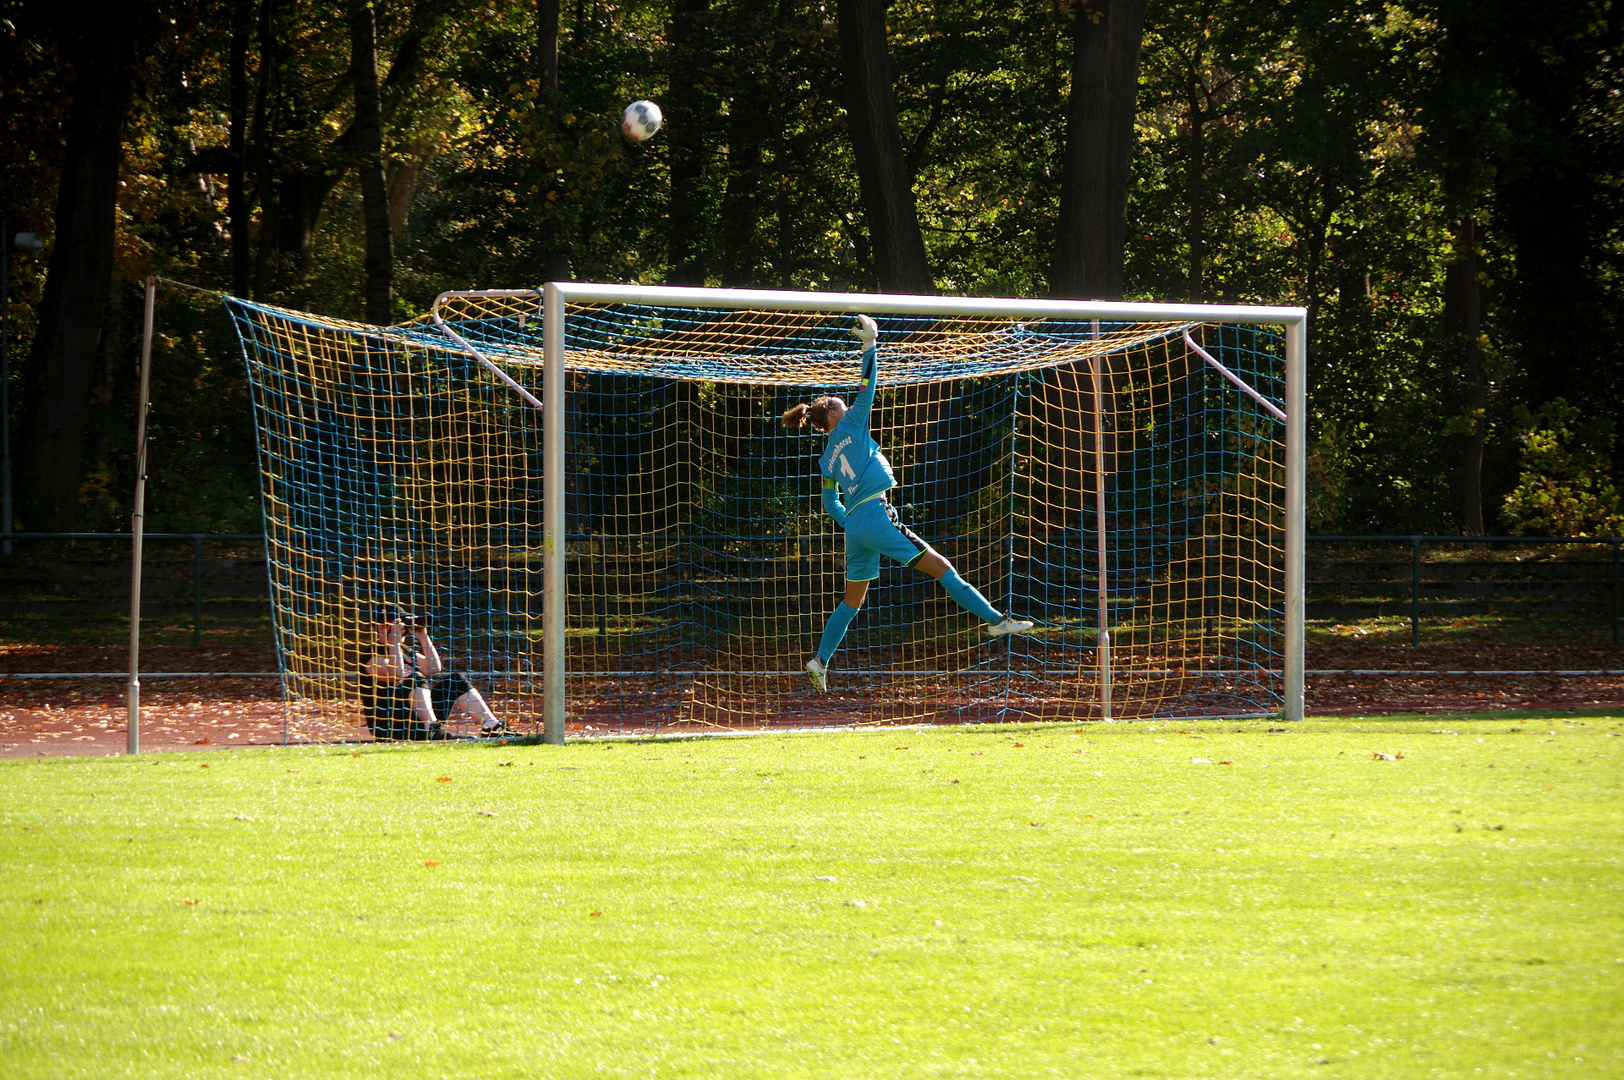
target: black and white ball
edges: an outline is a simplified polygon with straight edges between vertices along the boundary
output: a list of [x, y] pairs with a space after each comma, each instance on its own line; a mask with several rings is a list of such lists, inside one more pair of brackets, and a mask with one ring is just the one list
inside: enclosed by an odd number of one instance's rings
[[627, 137], [637, 142], [643, 142], [649, 139], [660, 129], [662, 122], [661, 110], [654, 102], [646, 100], [637, 100], [627, 106], [623, 113], [622, 130]]

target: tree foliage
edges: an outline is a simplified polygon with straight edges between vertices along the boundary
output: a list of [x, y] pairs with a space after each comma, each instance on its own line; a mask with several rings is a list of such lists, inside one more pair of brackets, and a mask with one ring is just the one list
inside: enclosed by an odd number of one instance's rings
[[[152, 42], [137, 59], [118, 169], [111, 284], [83, 394], [88, 412], [74, 506], [79, 528], [123, 528], [129, 507], [140, 280], [150, 273], [345, 317], [367, 317], [369, 234], [375, 318], [387, 234], [394, 318], [420, 312], [442, 288], [532, 286], [549, 277], [811, 289], [879, 289], [889, 273], [860, 181], [836, 0], [354, 0], [145, 0]], [[1517, 418], [1568, 403], [1580, 427], [1617, 412], [1624, 390], [1617, 340], [1624, 280], [1622, 4], [1579, 0], [1529, 13], [1505, 0], [1161, 0], [1149, 6], [1140, 47], [1120, 288], [1129, 299], [1300, 304], [1309, 310], [1315, 526], [1318, 530], [1452, 532], [1469, 523], [1475, 484], [1486, 527], [1556, 528], [1561, 520], [1503, 508], [1525, 484], [1531, 450]], [[895, 0], [882, 10], [899, 148], [892, 184], [910, 187], [930, 285], [943, 293], [1042, 296], [1053, 291], [1078, 23], [1110, 10], [1095, 0]], [[150, 523], [179, 528], [253, 528], [257, 509], [241, 364], [205, 300], [169, 290], [160, 309]], [[0, 0], [0, 160], [8, 169], [4, 213], [61, 244], [68, 228], [57, 210], [75, 98], [94, 82], [46, 0]], [[41, 314], [45, 263], [11, 251], [14, 420], [43, 405], [22, 364]], [[374, 20], [376, 153], [367, 96], [358, 135], [354, 16], [364, 7]], [[619, 110], [642, 96], [661, 103], [668, 125], [646, 145], [619, 136]], [[1459, 318], [1466, 285], [1478, 304], [1476, 321]]]
[[1517, 486], [1506, 497], [1502, 512], [1512, 535], [1616, 536], [1624, 525], [1620, 495], [1612, 479], [1610, 455], [1616, 441], [1612, 418], [1581, 420], [1578, 409], [1560, 397], [1534, 413], [1520, 407], [1517, 419], [1522, 431], [1523, 452]]

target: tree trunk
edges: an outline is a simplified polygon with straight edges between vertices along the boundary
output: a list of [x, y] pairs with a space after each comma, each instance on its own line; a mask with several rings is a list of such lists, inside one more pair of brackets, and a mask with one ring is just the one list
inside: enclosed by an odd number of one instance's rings
[[350, 12], [351, 76], [354, 89], [355, 118], [352, 130], [353, 149], [362, 191], [362, 211], [365, 229], [365, 318], [376, 326], [393, 323], [393, 257], [389, 191], [382, 153], [382, 121], [376, 50], [376, 19], [371, 0], [355, 0]]
[[763, 155], [766, 125], [757, 107], [762, 103], [752, 98], [754, 105], [750, 109], [736, 103], [730, 121], [728, 173], [722, 208], [722, 286], [730, 288], [761, 287], [761, 255], [757, 240], [763, 197]]
[[64, 160], [60, 176], [53, 242], [39, 316], [39, 327], [25, 373], [23, 417], [18, 443], [19, 519], [31, 531], [72, 531], [79, 493], [91, 388], [114, 263], [116, 211], [124, 125], [129, 107], [138, 36], [144, 28], [143, 5], [112, 5], [97, 18], [71, 21], [64, 15], [63, 44], [75, 73]]
[[1205, 127], [1206, 115], [1198, 84], [1188, 102], [1189, 131], [1186, 140], [1187, 149], [1186, 172], [1188, 226], [1187, 239], [1188, 261], [1188, 298], [1191, 303], [1204, 303], [1204, 236], [1205, 232], [1204, 179], [1206, 164]]
[[672, 52], [673, 69], [670, 85], [670, 105], [676, 119], [669, 131], [671, 188], [668, 283], [675, 285], [703, 286], [708, 270], [705, 163], [714, 110], [714, 94], [705, 78], [709, 57], [708, 39], [709, 0], [674, 0], [668, 39]]
[[410, 156], [405, 160], [396, 162], [387, 174], [388, 196], [391, 235], [401, 235], [409, 225], [411, 205], [424, 169], [426, 151], [419, 153], [419, 146], [409, 148]]
[[234, 0], [229, 55], [229, 131], [227, 188], [233, 295], [247, 298], [251, 285], [252, 261], [250, 231], [252, 209], [247, 192], [249, 85], [247, 70], [247, 58], [254, 0]]
[[1148, 0], [1089, 0], [1077, 6], [1074, 28], [1074, 54], [1059, 213], [1050, 287], [1052, 297], [1115, 300], [1122, 299], [1128, 182], [1132, 153], [1141, 39]]
[[114, 275], [110, 281], [102, 323], [101, 340], [88, 394], [88, 414], [81, 470], [85, 477], [79, 492], [76, 527], [97, 530], [107, 527], [106, 515], [113, 506], [122, 506], [125, 501], [108, 490], [106, 479], [116, 472], [109, 467], [110, 462], [121, 457], [132, 431], [115, 421], [115, 395], [124, 378], [135, 374], [130, 363], [133, 340], [129, 332], [129, 286]]
[[[454, 0], [422, 0], [410, 7], [410, 17], [386, 77], [379, 81], [376, 45], [376, 15], [371, 5], [352, 0], [348, 6], [352, 50], [349, 80], [359, 106], [350, 125], [314, 153], [293, 161], [276, 159], [276, 134], [266, 115], [305, 115], [310, 103], [300, 96], [297, 59], [288, 59], [272, 16], [279, 0], [260, 0], [261, 70], [251, 153], [256, 181], [255, 194], [262, 213], [253, 271], [256, 296], [281, 291], [295, 304], [309, 303], [302, 295], [320, 221], [335, 185], [364, 159], [376, 159], [378, 166], [359, 169], [363, 192], [363, 224], [366, 232], [367, 306], [372, 310], [385, 282], [392, 294], [393, 259], [384, 259], [383, 231], [388, 222], [388, 185], [382, 166], [382, 130], [421, 88], [430, 62], [443, 54], [431, 47], [444, 24], [457, 13]], [[357, 51], [371, 54], [372, 94], [357, 84]], [[361, 128], [369, 125], [368, 111], [376, 118], [376, 154], [360, 152], [371, 139]], [[356, 17], [372, 25], [372, 34], [358, 43]], [[393, 318], [392, 306], [387, 315], [377, 310], [367, 317]], [[377, 109], [368, 109], [364, 97], [376, 99]]]
[[1457, 204], [1459, 216], [1455, 228], [1454, 253], [1446, 272], [1444, 314], [1445, 333], [1464, 375], [1466, 432], [1463, 445], [1462, 492], [1462, 527], [1464, 535], [1485, 535], [1482, 495], [1482, 477], [1488, 391], [1482, 346], [1482, 293], [1476, 220], [1471, 188], [1470, 138], [1462, 135], [1453, 140], [1451, 162], [1444, 169], [1444, 193]]
[[241, 295], [262, 298], [269, 288], [273, 272], [272, 257], [273, 243], [279, 212], [272, 196], [271, 161], [271, 140], [268, 135], [268, 119], [271, 109], [272, 81], [280, 61], [274, 16], [275, 0], [261, 0], [259, 7], [258, 32], [260, 55], [255, 81], [252, 126], [246, 153], [257, 202], [262, 210], [259, 235], [251, 260], [250, 292]]
[[276, 155], [276, 133], [272, 129], [271, 117], [291, 104], [283, 84], [286, 53], [277, 37], [276, 0], [262, 0], [259, 34], [261, 56], [250, 157], [254, 165], [256, 201], [262, 213], [253, 262], [253, 295], [259, 299], [278, 293], [298, 306], [310, 306], [303, 293], [320, 219], [332, 191], [355, 157], [353, 122], [317, 159], [298, 162], [279, 160]]
[[[770, 172], [766, 160], [767, 148], [782, 146], [783, 109], [774, 75], [781, 67], [781, 32], [786, 4], [781, 0], [772, 8], [746, 9], [732, 29], [733, 62], [740, 75], [729, 120], [727, 177], [722, 202], [722, 286], [733, 288], [763, 287], [769, 284], [768, 253], [760, 235], [762, 217], [768, 209]], [[771, 42], [765, 51], [759, 43]]]
[[1443, 363], [1448, 374], [1462, 381], [1461, 438], [1461, 531], [1468, 536], [1485, 534], [1482, 487], [1488, 389], [1482, 346], [1484, 301], [1476, 208], [1484, 187], [1482, 169], [1488, 152], [1483, 133], [1495, 124], [1489, 105], [1482, 100], [1483, 89], [1495, 81], [1485, 65], [1490, 29], [1477, 5], [1440, 6], [1442, 38], [1438, 52], [1438, 77], [1433, 104], [1437, 116], [1432, 125], [1440, 137], [1437, 145], [1446, 214], [1453, 220], [1452, 252], [1446, 270], [1442, 319]]
[[536, 49], [535, 66], [544, 98], [550, 105], [559, 91], [559, 75], [558, 52], [560, 5], [559, 0], [537, 0]]
[[848, 122], [872, 246], [875, 270], [882, 293], [926, 294], [936, 292], [919, 224], [914, 193], [903, 155], [886, 40], [884, 0], [840, 0], [837, 4]]
[[[560, 0], [537, 0], [537, 11], [535, 64], [540, 84], [538, 107], [544, 115], [544, 122], [551, 133], [557, 135], [560, 82], [558, 50], [560, 18]], [[570, 279], [568, 232], [549, 214], [543, 224], [545, 231], [542, 269], [542, 281], [566, 281]], [[561, 194], [556, 170], [543, 160], [541, 171], [554, 191]]]

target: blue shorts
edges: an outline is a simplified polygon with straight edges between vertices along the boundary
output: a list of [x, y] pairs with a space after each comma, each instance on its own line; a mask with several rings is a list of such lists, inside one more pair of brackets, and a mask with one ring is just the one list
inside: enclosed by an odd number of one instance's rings
[[845, 525], [846, 577], [848, 581], [872, 581], [878, 578], [881, 553], [902, 564], [910, 566], [932, 549], [901, 523], [893, 507], [881, 496], [859, 504], [847, 517]]

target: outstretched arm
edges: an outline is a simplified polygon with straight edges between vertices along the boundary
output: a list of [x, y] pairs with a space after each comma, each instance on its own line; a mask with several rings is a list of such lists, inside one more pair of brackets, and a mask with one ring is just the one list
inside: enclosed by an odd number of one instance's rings
[[854, 415], [866, 432], [869, 421], [869, 414], [876, 396], [878, 372], [877, 347], [877, 327], [873, 319], [866, 315], [857, 315], [861, 327], [851, 332], [860, 339], [864, 349], [858, 393], [848, 411], [848, 415]]

